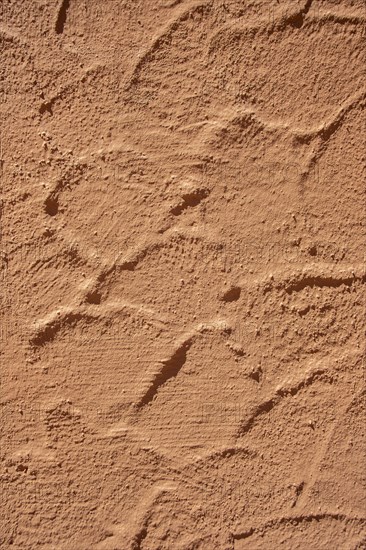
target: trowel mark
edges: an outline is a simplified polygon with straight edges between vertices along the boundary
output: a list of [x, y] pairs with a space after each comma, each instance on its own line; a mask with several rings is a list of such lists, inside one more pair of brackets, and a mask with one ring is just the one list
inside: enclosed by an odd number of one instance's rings
[[297, 525], [314, 523], [318, 525], [319, 522], [328, 521], [334, 521], [341, 522], [346, 526], [359, 526], [361, 529], [365, 524], [365, 518], [341, 513], [324, 512], [326, 513], [294, 515], [284, 516], [276, 518], [270, 519], [265, 523], [256, 527], [252, 527], [239, 533], [234, 533], [232, 537], [233, 541], [246, 539], [254, 535], [261, 534], [262, 537], [268, 531], [288, 525]]
[[61, 34], [64, 32], [64, 28], [66, 21], [67, 16], [67, 12], [69, 8], [70, 2], [70, 0], [61, 0], [57, 18], [55, 26], [55, 30], [57, 34]]
[[155, 504], [159, 498], [163, 493], [176, 490], [177, 485], [174, 481], [166, 480], [161, 480], [152, 487], [131, 514], [127, 521], [123, 523], [114, 525], [110, 527], [110, 534], [95, 547], [99, 550], [111, 550], [115, 548], [124, 548], [132, 550], [137, 550], [141, 548], [141, 544], [148, 534], [148, 528]]
[[177, 376], [186, 362], [187, 357], [187, 353], [197, 338], [197, 337], [206, 332], [218, 331], [230, 334], [232, 330], [225, 320], [215, 320], [210, 323], [201, 323], [191, 331], [183, 335], [176, 343], [176, 345], [170, 356], [160, 361], [158, 369], [153, 375], [153, 378], [149, 382], [148, 388], [136, 406], [139, 408], [146, 406], [152, 401], [162, 386], [171, 379]]

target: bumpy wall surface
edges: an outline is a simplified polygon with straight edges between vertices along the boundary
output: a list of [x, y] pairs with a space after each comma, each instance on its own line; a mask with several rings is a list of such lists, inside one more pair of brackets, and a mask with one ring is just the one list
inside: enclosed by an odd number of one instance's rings
[[365, 291], [365, 183], [364, 174], [366, 81], [365, 76], [366, 4], [360, 0], [1, 0], [0, 14], [1, 340], [1, 548], [53, 550], [366, 550], [364, 353]]

